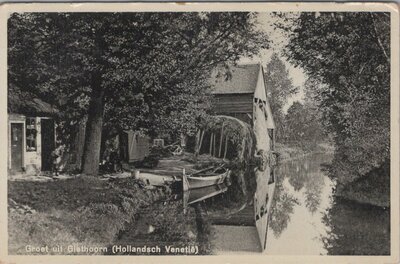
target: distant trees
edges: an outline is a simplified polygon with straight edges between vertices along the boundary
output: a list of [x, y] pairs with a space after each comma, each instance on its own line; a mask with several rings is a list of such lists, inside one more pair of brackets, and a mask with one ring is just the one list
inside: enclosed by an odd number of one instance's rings
[[265, 74], [265, 78], [267, 93], [272, 110], [273, 111], [274, 119], [277, 129], [277, 139], [279, 140], [285, 138], [286, 129], [284, 119], [284, 115], [283, 106], [287, 103], [287, 99], [298, 91], [299, 87], [294, 86], [292, 79], [289, 77], [289, 73], [283, 61], [282, 61], [277, 53], [273, 53], [269, 62], [266, 66]]
[[316, 100], [326, 127], [333, 137], [336, 149], [332, 169], [335, 175], [343, 182], [351, 181], [364, 175], [374, 168], [385, 166], [389, 163], [390, 155], [390, 13], [349, 12], [341, 13], [320, 12], [322, 13], [301, 13], [289, 23], [286, 29], [290, 31], [286, 54], [292, 63], [303, 68], [309, 76], [321, 84], [314, 91]]
[[313, 109], [309, 105], [301, 103], [297, 101], [290, 106], [284, 119], [285, 123], [286, 130], [285, 135], [285, 139], [288, 143], [295, 144], [301, 147], [311, 149], [315, 147], [319, 143], [328, 141], [324, 133], [320, 120], [318, 117], [318, 112]]
[[327, 143], [331, 141], [330, 137], [324, 128], [324, 121], [320, 110], [318, 106], [318, 102], [316, 98], [318, 95], [318, 91], [323, 88], [319, 82], [313, 78], [309, 78], [304, 82], [303, 91], [305, 95], [303, 102], [296, 101], [290, 106], [284, 118], [285, 126], [286, 130], [284, 139], [287, 143], [294, 144], [306, 149], [314, 149], [318, 143]]
[[[216, 65], [227, 65], [238, 60], [242, 56], [250, 56], [268, 44], [267, 36], [255, 28], [253, 13], [192, 13], [13, 13], [8, 22], [8, 45], [9, 63], [8, 80], [27, 92], [43, 98], [60, 109], [60, 122], [65, 128], [64, 140], [72, 133], [69, 128], [87, 116], [83, 161], [83, 173], [97, 175], [100, 152], [100, 146], [104, 127], [111, 134], [124, 129], [142, 130], [146, 133], [178, 133], [192, 131], [198, 122], [198, 117], [206, 113], [207, 107], [207, 86], [205, 79]], [[14, 92], [9, 89], [9, 96]]]

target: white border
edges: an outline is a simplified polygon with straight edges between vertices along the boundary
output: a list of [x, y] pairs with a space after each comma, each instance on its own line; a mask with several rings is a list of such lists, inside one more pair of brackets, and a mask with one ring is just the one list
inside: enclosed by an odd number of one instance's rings
[[[108, 263], [125, 263], [129, 262], [144, 263], [170, 262], [175, 263], [201, 263], [205, 262], [214, 263], [295, 263], [303, 262], [308, 263], [399, 263], [399, 151], [400, 147], [399, 138], [399, 22], [398, 4], [393, 3], [288, 3], [170, 3], [74, 3], [70, 4], [62, 3], [8, 4], [0, 5], [0, 70], [0, 103], [1, 107], [0, 118], [0, 142], [4, 142], [0, 157], [0, 206], [1, 210], [0, 219], [0, 264], [5, 263]], [[29, 12], [87, 12], [91, 11], [102, 12], [114, 12], [121, 11], [125, 12], [172, 11], [176, 12], [197, 11], [254, 11], [261, 12], [284, 11], [288, 12], [315, 11], [346, 11], [350, 12], [361, 11], [391, 12], [391, 146], [391, 256], [279, 256], [259, 255], [189, 256], [91, 256], [7, 256], [7, 144], [7, 112], [6, 108], [7, 102], [7, 48], [6, 25], [9, 14], [13, 12]]]

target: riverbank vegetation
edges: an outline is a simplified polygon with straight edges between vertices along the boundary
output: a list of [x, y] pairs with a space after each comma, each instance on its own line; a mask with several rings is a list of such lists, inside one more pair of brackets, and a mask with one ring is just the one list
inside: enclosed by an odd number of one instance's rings
[[[333, 13], [305, 12], [297, 15], [277, 14], [284, 22], [276, 25], [288, 34], [289, 40], [284, 51], [284, 56], [293, 64], [302, 68], [308, 77], [305, 87], [306, 100], [312, 100], [317, 108], [326, 132], [335, 148], [333, 161], [328, 168], [330, 176], [339, 183], [337, 194], [371, 203], [374, 199], [361, 194], [375, 188], [378, 192], [383, 191], [382, 195], [388, 195], [388, 188], [381, 188], [382, 184], [377, 183], [387, 182], [382, 186], [388, 186], [390, 177], [388, 169], [390, 162], [390, 15], [386, 13]], [[356, 191], [357, 185], [359, 194], [350, 194]], [[378, 181], [375, 177], [381, 177]]]
[[101, 145], [123, 131], [130, 130], [138, 131], [151, 137], [168, 138], [173, 142], [180, 138], [181, 134], [192, 135], [197, 131], [200, 119], [210, 112], [210, 88], [207, 81], [213, 70], [218, 66], [222, 75], [229, 77], [229, 65], [235, 64], [241, 57], [251, 57], [270, 44], [267, 35], [256, 26], [256, 13], [242, 12], [140, 13], [15, 13], [10, 16], [8, 24], [8, 43], [9, 69], [8, 73], [9, 93], [8, 109], [11, 113], [17, 106], [11, 102], [18, 102], [17, 98], [39, 98], [50, 104], [56, 109], [58, 145], [64, 145], [63, 152], [79, 165], [77, 169], [88, 175], [97, 175], [101, 152]]
[[[20, 181], [10, 181], [8, 189], [9, 197], [9, 254], [44, 254], [35, 252], [28, 252], [25, 246], [52, 247], [58, 245], [63, 247], [64, 252], [57, 252], [51, 251], [45, 254], [104, 254], [110, 252], [66, 252], [67, 247], [71, 245], [83, 245], [87, 247], [102, 248], [115, 244], [132, 243], [132, 240], [125, 239], [128, 232], [130, 238], [135, 237], [139, 244], [141, 238], [169, 245], [193, 244], [198, 245], [198, 235], [193, 207], [188, 213], [184, 215], [182, 206], [179, 202], [164, 204], [163, 202], [171, 198], [169, 189], [161, 188], [150, 190], [143, 188], [132, 178], [117, 178], [108, 180], [91, 177], [79, 177], [63, 180], [42, 182]], [[205, 250], [211, 248], [203, 236], [200, 247]]]

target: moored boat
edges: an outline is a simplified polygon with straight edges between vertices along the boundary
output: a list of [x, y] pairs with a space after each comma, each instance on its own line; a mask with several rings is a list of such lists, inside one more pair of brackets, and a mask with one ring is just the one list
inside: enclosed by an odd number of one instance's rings
[[183, 199], [184, 205], [185, 207], [192, 204], [202, 201], [227, 191], [229, 187], [225, 184], [221, 184], [219, 185], [214, 185], [202, 188], [200, 188], [192, 189], [188, 191], [183, 193]]
[[186, 190], [192, 189], [201, 188], [214, 185], [218, 185], [224, 183], [226, 179], [230, 177], [231, 170], [224, 168], [220, 166], [216, 168], [214, 167], [210, 168], [196, 172], [190, 175], [183, 174], [183, 191], [188, 191]]

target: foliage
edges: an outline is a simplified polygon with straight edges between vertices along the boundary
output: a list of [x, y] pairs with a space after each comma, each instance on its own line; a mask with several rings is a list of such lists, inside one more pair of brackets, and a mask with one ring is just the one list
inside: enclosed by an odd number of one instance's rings
[[287, 101], [287, 99], [298, 91], [299, 87], [294, 86], [293, 81], [289, 76], [289, 72], [284, 63], [277, 53], [273, 53], [271, 59], [267, 65], [266, 64], [265, 78], [267, 93], [273, 114], [276, 127], [278, 128], [277, 135], [278, 140], [284, 137], [286, 133], [283, 108]]
[[83, 161], [85, 173], [96, 174], [99, 157], [102, 128], [106, 131], [106, 137], [124, 129], [140, 130], [147, 134], [178, 133], [191, 133], [197, 125], [199, 118], [206, 113], [208, 105], [206, 80], [214, 67], [221, 64], [227, 65], [238, 60], [242, 56], [251, 56], [267, 44], [266, 35], [256, 29], [253, 13], [198, 13], [194, 12], [182, 13], [16, 13], [12, 14], [8, 24], [9, 42], [9, 81], [57, 106], [60, 111], [60, 119], [67, 136], [72, 133], [67, 129], [88, 114], [88, 121]]
[[308, 105], [305, 105], [299, 102], [294, 102], [288, 110], [284, 120], [285, 120], [286, 131], [285, 136], [285, 141], [294, 144], [303, 148], [304, 149], [311, 149], [316, 147], [317, 143], [327, 140], [326, 139], [323, 132], [319, 116], [319, 113], [316, 108], [312, 108]]
[[336, 196], [333, 201], [333, 206], [324, 213], [323, 220], [324, 224], [328, 226], [328, 234], [321, 239], [329, 255], [381, 255], [390, 255], [391, 251], [390, 226], [390, 210], [368, 205], [356, 203]]
[[390, 164], [385, 164], [385, 165], [371, 171], [364, 177], [358, 179], [348, 185], [338, 186], [336, 192], [337, 196], [339, 196], [349, 200], [354, 201], [361, 203], [365, 203], [386, 208], [390, 207]]
[[332, 134], [336, 149], [332, 170], [333, 174], [342, 182], [352, 181], [379, 167], [388, 162], [390, 154], [389, 138], [390, 121], [390, 14], [386, 13], [353, 12], [341, 13], [301, 13], [296, 18], [291, 17], [285, 29], [289, 31], [290, 40], [285, 53], [292, 63], [303, 68], [307, 74], [316, 80], [321, 84], [313, 91], [327, 129]]
[[155, 205], [153, 210], [146, 215], [147, 222], [155, 227], [154, 233], [148, 238], [152, 240], [167, 245], [169, 244], [177, 246], [183, 246], [194, 245], [196, 241], [195, 238], [196, 238], [195, 234], [197, 233], [194, 212], [189, 209], [187, 214], [183, 214], [183, 210], [182, 203], [174, 202], [175, 203], [159, 204]]
[[[136, 221], [134, 217], [142, 207], [148, 206], [155, 201], [165, 198], [169, 193], [158, 190], [148, 191], [139, 188], [133, 179], [129, 178], [123, 179], [117, 179], [112, 182], [108, 182], [100, 179], [87, 177], [51, 182], [9, 182], [9, 198], [17, 204], [26, 205], [33, 209], [33, 213], [25, 214], [13, 208], [9, 208], [9, 228], [11, 249], [13, 254], [26, 254], [25, 245], [63, 245], [64, 249], [74, 243], [80, 243], [86, 246], [99, 246], [106, 247], [115, 241], [120, 231], [124, 229], [127, 224]], [[54, 252], [54, 254], [68, 254], [64, 252]]]
[[223, 127], [223, 139], [228, 140], [228, 144], [234, 147], [230, 149], [229, 157], [237, 158], [242, 161], [247, 160], [252, 157], [254, 150], [254, 145], [256, 141], [254, 132], [248, 124], [238, 119], [228, 116], [209, 116], [201, 121], [201, 128], [206, 132], [210, 133], [214, 133], [219, 137]]

